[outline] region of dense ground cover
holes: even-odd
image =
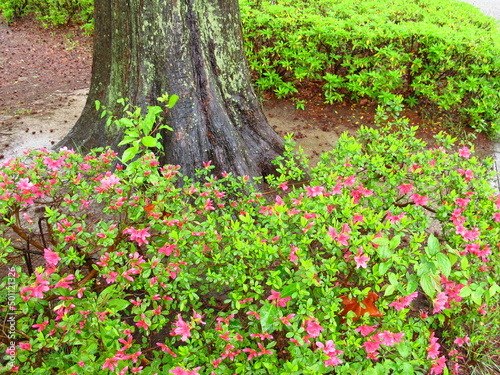
[[[154,155],[144,149],[156,143],[149,134],[160,111],[154,108],[149,116],[119,122],[130,130],[127,141],[141,157],[123,165],[113,152],[105,149],[86,156],[67,150],[53,154],[43,149],[3,163],[0,171],[1,261],[9,267],[1,282],[0,305],[7,318],[3,322],[1,350],[6,352],[1,373],[15,368],[21,374],[165,373],[182,374],[323,374],[383,374],[493,373],[498,370],[499,284],[500,195],[489,184],[491,160],[478,160],[466,145],[453,151],[450,137],[438,136],[440,146],[429,150],[403,119],[373,129],[361,127],[357,139],[344,135],[332,152],[325,154],[315,168],[309,169],[301,154],[293,154],[291,144],[284,157],[276,161],[280,174],[267,177],[265,193],[253,190],[260,182],[228,175],[212,176],[209,160],[199,172],[200,183],[182,177],[177,166],[159,166]]]

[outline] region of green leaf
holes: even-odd
[[[379,276],[383,276],[392,266],[393,262],[391,261],[387,261],[379,264],[378,273]]]
[[[472,292],[471,297],[472,301],[476,304],[478,305],[482,305],[482,297],[485,291],[482,287],[479,286],[476,290]]]
[[[409,356],[411,352],[411,347],[407,344],[403,342],[397,345],[396,344],[396,348],[401,356],[401,357],[405,358]],[[405,372],[403,373],[408,374],[412,373],[414,372]]]
[[[388,245],[381,245],[377,248],[377,252],[380,258],[383,259],[389,258],[392,257],[393,253],[393,252],[389,247]]]
[[[500,291],[500,286],[496,283],[494,283],[490,286],[489,291],[489,296],[490,298]]]
[[[103,290],[99,295],[97,302],[98,306],[100,304],[106,303],[110,296],[114,293],[116,288],[116,284],[113,284]]]
[[[442,274],[448,278],[451,272],[451,263],[447,255],[441,253],[436,254],[437,268],[441,270]]]
[[[259,311],[260,318],[260,322],[262,327],[262,331],[270,333],[274,331],[274,323],[277,318],[278,314],[278,308],[274,305],[269,303],[265,303]]]
[[[435,256],[440,250],[440,245],[438,239],[432,234],[430,234],[428,240],[428,245],[425,249],[426,253],[431,257]]]
[[[384,296],[388,296],[392,295],[395,291],[396,290],[396,286],[394,285],[388,285],[384,292]]]
[[[122,310],[128,307],[130,304],[131,303],[126,300],[122,299],[111,299],[106,305],[107,308],[116,313],[117,312]]]
[[[146,147],[150,147],[149,148],[157,146],[156,145],[156,140],[154,137],[150,136],[146,136],[141,139],[141,143]]]
[[[95,103],[95,107],[98,112],[100,110],[101,104],[99,100],[96,100]]]
[[[281,290],[280,297],[283,298],[289,297],[293,295],[296,292],[300,290],[300,284],[298,283],[295,283],[288,285],[284,288]]]
[[[426,273],[421,276],[420,281],[420,285],[428,297],[432,299],[435,297],[437,293],[441,291],[440,276],[429,273]]]
[[[117,145],[120,146],[134,142],[137,138],[138,137],[129,136],[125,136],[122,141]]]
[[[138,153],[139,152],[139,148],[135,145],[134,145],[125,150],[122,156],[122,162],[125,163],[130,160],[134,158]]]
[[[375,238],[372,240],[370,241],[377,245],[382,246],[386,246],[390,243],[389,242],[388,238],[384,237],[377,237],[379,238]]]
[[[119,124],[125,127],[135,127],[135,123],[131,119],[127,118],[120,118],[122,119],[118,120]]]
[[[169,108],[173,108],[177,102],[179,98],[179,96],[175,95],[171,95],[173,96],[169,96],[171,97],[169,98],[167,107]]]

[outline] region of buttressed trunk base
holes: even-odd
[[[238,0],[152,0],[148,1],[130,0],[95,0],[95,30],[94,57],[91,86],[87,103],[79,120],[68,135],[58,146],[76,147],[83,151],[109,145],[115,149],[121,138],[119,130],[105,127],[105,121],[95,109],[96,99],[119,115],[120,107],[115,104],[118,98],[129,98],[132,104],[145,108],[149,105],[158,105],[157,98],[165,93],[179,95],[179,100],[175,107],[168,112],[166,121],[174,130],[164,134],[165,157],[161,162],[180,165],[182,174],[194,177],[194,170],[202,167],[202,163],[211,160],[217,172],[232,172],[238,175],[260,176],[272,173],[273,167],[270,162],[283,151],[282,140],[268,124],[251,84],[243,46]]]

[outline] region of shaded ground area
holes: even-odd
[[[44,29],[31,19],[23,19],[9,26],[0,22],[0,159],[18,155],[27,148],[51,147],[67,133],[78,117],[84,105],[89,84],[92,56],[92,41],[90,37],[83,35],[79,29],[70,27]],[[373,126],[377,104],[366,101],[359,103],[341,103],[333,105],[324,105],[319,84],[307,83],[300,90],[301,98],[307,101],[305,110],[297,110],[292,102],[287,100],[278,100],[264,93],[263,106],[270,123],[281,136],[293,131],[294,138],[314,162],[321,153],[330,149],[344,130],[354,134],[360,125]],[[443,129],[443,123],[424,118],[416,111],[406,111],[404,115],[410,118],[412,124],[421,126],[420,136],[430,143],[434,134]],[[476,150],[482,155],[491,155],[493,143],[480,134],[474,142]]]

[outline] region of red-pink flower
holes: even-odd
[[[417,291],[407,296],[398,298],[388,306],[393,307],[398,311],[402,310],[404,308],[408,307],[413,300],[418,297],[418,293]]]
[[[147,322],[146,321],[146,317],[144,313],[142,314],[141,315],[141,320],[137,321],[135,325],[138,327],[142,327],[143,329],[148,330],[149,328],[149,326]]]
[[[279,318],[282,323],[288,326],[290,326],[291,325],[290,320],[291,319],[296,316],[294,315],[296,314],[290,314],[284,317],[281,317]]]
[[[137,230],[135,228],[131,227],[123,230],[124,235],[125,234],[130,234],[130,238],[131,240],[135,240],[138,244],[140,246],[143,244],[147,244],[149,243],[146,237],[150,237],[150,233],[149,233],[147,228],[145,228]]]
[[[324,190],[324,187],[320,186],[316,186],[310,187],[312,186],[307,186],[305,187],[306,191],[306,195],[309,197],[315,197],[321,195]]]
[[[111,172],[107,172],[105,177],[101,180],[101,183],[99,187],[96,187],[96,191],[100,193],[101,193],[110,189],[114,186],[119,184],[120,183],[120,179],[115,175],[110,173]]]
[[[448,303],[448,298],[445,292],[439,292],[436,297],[433,301],[434,306],[433,311],[434,314],[439,312],[443,310],[446,306],[447,301]]]
[[[325,366],[336,366],[344,362],[342,360],[338,358],[338,354],[344,353],[342,352],[344,351],[336,350],[333,340],[329,340],[324,344],[320,342],[316,342],[317,347],[325,354],[329,357],[328,359],[324,361]]]
[[[305,321],[305,322],[306,327],[305,327],[307,334],[308,332],[309,337],[318,337],[324,329],[318,322],[318,319],[314,317],[308,317]]]
[[[31,346],[29,342],[21,342],[20,341],[19,346],[22,350],[31,350]]]
[[[32,325],[32,328],[37,328],[39,332],[41,332],[45,329],[49,322],[48,320],[45,321],[39,324],[36,324]]]
[[[434,361],[433,362],[430,372],[431,375],[439,375],[443,373],[446,362],[446,358],[443,356],[441,356],[441,357]]]
[[[169,333],[173,336],[176,335],[180,335],[182,341],[186,341],[188,337],[192,336],[191,335],[190,331],[191,329],[189,325],[182,319],[181,314],[178,314],[178,318],[176,322],[174,322],[175,327],[171,333]]]
[[[271,294],[267,299],[271,301],[271,303],[277,306],[282,307],[286,307],[287,302],[291,300],[291,297],[287,297],[283,298],[280,297],[280,292],[279,292],[272,290],[271,289]]]
[[[291,250],[289,255],[289,259],[292,263],[297,264],[298,262],[298,256],[296,255],[296,251],[300,249],[292,244],[291,245]]]
[[[103,370],[108,369],[109,369],[110,372],[113,372],[117,366],[119,359],[115,358],[106,358],[102,367]]]
[[[398,190],[399,188],[401,194],[405,194],[409,193],[413,189],[413,185],[411,184],[403,184],[399,186],[398,185]]]
[[[376,352],[379,350],[380,346],[380,342],[377,336],[375,336],[363,343],[363,345],[362,345],[367,353],[371,353]]]
[[[327,233],[327,234],[331,236],[332,240],[337,241],[340,245],[344,246],[348,246],[348,242],[346,242],[350,239],[350,235],[346,234],[349,231],[344,231],[344,229],[350,229],[347,227],[348,228],[343,228],[343,230],[341,233],[337,233],[336,229],[332,227],[329,227]]]
[[[173,357],[177,357],[177,355],[173,352],[172,351],[168,346],[162,343],[156,343],[156,345],[160,347],[163,352],[167,352],[168,353]]]
[[[375,331],[377,326],[375,325],[370,326],[366,325],[363,325],[356,328],[355,331],[359,332],[362,336],[366,337],[367,336],[371,333]]]
[[[457,337],[454,341],[454,343],[461,347],[465,344],[468,344],[470,341],[470,339],[468,335],[467,335],[463,338]]]
[[[427,348],[428,356],[427,354],[427,359],[434,359],[438,358],[439,354],[440,345],[438,342],[438,338],[435,337],[434,332],[431,332],[430,339],[430,343],[428,347]]]
[[[53,251],[49,248],[45,249],[44,250],[44,258],[49,266],[53,266],[55,267],[61,259],[59,255],[55,252]]]
[[[177,366],[176,368],[169,370],[169,373],[176,375],[199,375],[199,373],[197,371],[201,368],[199,367],[195,368],[195,369],[190,371],[182,368],[183,367]],[[209,164],[205,166],[206,169],[209,165]]]
[[[467,147],[465,146],[458,150],[459,157],[460,156],[466,159],[469,159],[471,155],[471,150]]]
[[[415,193],[411,197],[415,204],[415,205],[419,206],[423,206],[427,204],[428,200],[429,199],[427,195],[423,196]]]
[[[367,264],[366,262],[370,260],[370,258],[364,255],[362,248],[359,248],[356,256],[354,256],[354,260],[356,263],[356,269],[361,268],[367,268]]]

